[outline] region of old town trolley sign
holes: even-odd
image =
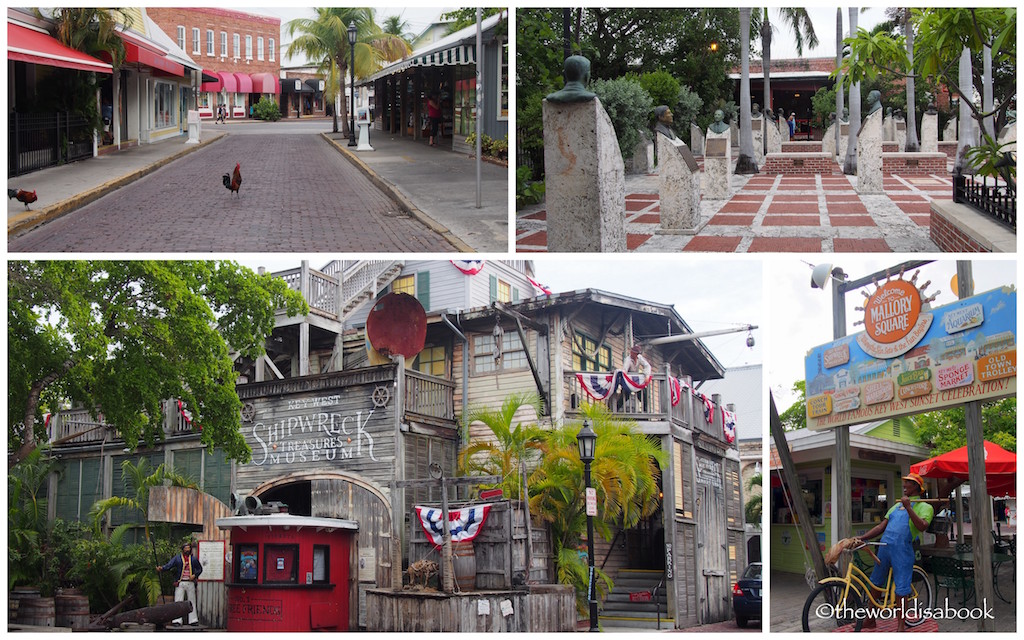
[[[875,292],[864,295],[863,320],[854,324],[865,326],[862,332],[810,350],[805,360],[808,428],[816,430],[928,411],[968,401],[1009,396],[1016,391],[1016,296],[1013,287],[998,289],[931,310],[928,305],[938,296],[926,293],[930,282],[917,287],[917,271],[909,281],[899,278],[876,284]]]

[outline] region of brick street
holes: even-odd
[[[8,242],[9,251],[27,252],[72,251],[234,251],[259,252],[324,251],[448,252],[455,248],[440,235],[408,215],[317,134],[309,134],[229,136],[172,163],[73,212]],[[236,162],[240,162],[243,181],[239,197],[223,187],[221,175],[231,172]]]

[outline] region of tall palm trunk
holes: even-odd
[[[760,33],[762,44],[763,102],[763,107],[762,111],[765,115],[763,121],[762,128],[767,127],[770,119],[774,119],[774,110],[771,101],[770,74],[771,56],[770,52],[771,42],[771,25],[769,21],[769,11],[766,6],[763,10]],[[767,155],[768,132],[762,131],[762,152]]]
[[[959,121],[957,153],[954,165],[954,175],[970,174],[970,167],[966,160],[966,152],[974,142],[972,113],[968,102],[972,97],[961,94],[959,98]],[[973,86],[972,81],[973,76],[970,50],[964,46],[959,63],[959,84],[961,91],[970,91]]]
[[[861,111],[860,82],[852,83],[850,88],[849,103],[850,116],[848,146],[844,167],[844,175],[857,175],[857,144],[859,131],[861,124]],[[857,34],[857,25],[858,9],[852,6],[849,11],[851,37]]]
[[[844,94],[842,88],[842,72],[840,71],[835,85],[836,89],[836,119],[834,128],[835,142],[835,153],[838,154],[840,147],[840,133],[844,102]],[[842,63],[842,12],[841,8],[837,7],[836,30],[836,67],[840,70]]]
[[[739,8],[741,49],[740,126],[740,144],[738,160],[734,170],[735,174],[753,174],[759,172],[754,157],[751,114],[749,64],[749,54],[750,8]]]
[[[987,45],[983,47],[983,70],[982,111],[987,114],[991,114],[993,110],[993,86],[992,63],[992,51],[990,46]],[[994,115],[988,115],[982,121],[982,134],[991,136],[994,140],[998,134],[994,129]]]
[[[916,152],[920,149],[917,133],[914,65],[913,58],[914,36],[914,26],[911,20],[911,12],[909,8],[903,8],[903,22],[908,60],[908,76],[906,81],[907,97],[906,152]]]

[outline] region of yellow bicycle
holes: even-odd
[[[829,567],[833,575],[822,580],[806,599],[802,614],[802,628],[804,632],[830,632],[840,626],[855,623],[855,630],[859,631],[867,615],[866,608],[870,605],[881,610],[895,609],[900,603],[895,591],[891,567],[884,588],[874,587],[867,573],[854,563],[852,557],[845,575],[841,577],[835,565]],[[905,605],[909,612],[917,611],[918,615],[907,615],[906,622],[907,627],[916,627],[927,619],[919,613],[931,608],[934,602],[934,590],[928,573],[918,565],[914,565],[911,586],[911,594]],[[865,544],[847,549],[842,552],[854,554],[861,550],[866,550],[877,564],[879,558]],[[878,619],[888,619],[892,615],[881,611],[871,617]],[[875,593],[880,593],[881,600],[876,599]]]

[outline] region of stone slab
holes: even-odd
[[[704,175],[704,188],[703,192],[706,199],[728,199],[731,194],[730,184],[732,160],[731,155],[731,147],[728,132],[717,134],[709,130],[706,135],[705,142]]]
[[[883,194],[882,183],[882,111],[879,109],[865,118],[864,123],[858,134],[857,153],[857,171],[858,181],[855,190],[860,194]]]
[[[700,186],[700,176],[699,167],[688,146],[677,138],[673,140],[663,135],[656,135],[659,165],[659,197],[660,227],[657,233],[680,234],[696,234],[701,227]]]
[[[925,113],[922,117],[921,134],[920,147],[923,152],[938,152],[938,114],[931,114]]]
[[[548,249],[552,251],[575,252],[623,252],[627,250],[625,220],[625,175],[623,162],[611,120],[597,99],[579,103],[557,103],[543,102],[543,117]]]
[[[835,132],[836,126],[834,122],[826,129],[822,139],[822,151],[827,153],[833,157],[836,155],[836,147]]]
[[[641,132],[640,137],[633,151],[633,155],[628,164],[628,170],[630,174],[645,174],[652,171],[655,165],[654,154],[654,144],[647,132]]]
[[[690,130],[691,150],[694,155],[705,155],[704,142],[704,134],[701,128],[695,124],[691,122]]]

